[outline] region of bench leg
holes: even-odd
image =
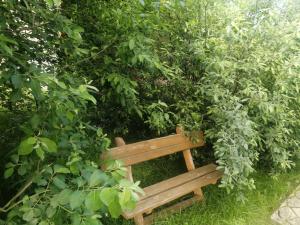
[[[199,199],[203,199],[204,197],[203,193],[201,188],[200,188],[196,190],[195,189],[194,193]]]
[[[144,225],[144,219],[143,214],[140,214],[134,217],[134,221],[136,225]]]

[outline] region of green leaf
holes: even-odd
[[[128,208],[127,204],[131,202],[131,191],[127,188],[125,188],[123,192],[119,193],[119,202],[122,208],[122,209],[126,209]]]
[[[61,173],[66,174],[70,173],[70,170],[67,168],[63,166],[57,164],[55,165],[54,166],[54,172],[57,173]]]
[[[68,189],[65,189],[61,191],[57,196],[57,200],[59,204],[65,205],[69,203],[69,200],[72,193],[72,190]]]
[[[55,214],[56,212],[56,208],[49,206],[46,211],[46,214],[48,218],[52,218]]]
[[[99,170],[95,170],[91,176],[89,180],[89,186],[91,187],[96,186],[103,183],[108,179],[107,175],[103,172],[102,172]]]
[[[87,209],[92,211],[96,211],[100,209],[104,206],[100,198],[100,191],[94,191],[90,192],[87,196],[85,200],[85,205]]]
[[[52,8],[54,4],[53,0],[45,0],[45,2],[49,8]]]
[[[134,39],[130,39],[129,44],[129,49],[132,50],[133,50],[135,46],[135,42]]]
[[[54,185],[61,189],[63,189],[67,187],[67,186],[64,181],[64,180],[60,178],[57,176],[53,178],[53,181]]]
[[[117,218],[121,215],[122,211],[121,207],[118,201],[116,200],[118,199],[114,199],[108,206],[109,213],[111,214],[112,218]]]
[[[61,5],[62,1],[63,0],[53,0],[54,5],[57,7],[59,7]]]
[[[19,155],[26,155],[30,154],[33,150],[33,147],[36,142],[36,138],[34,137],[30,137],[26,139],[20,143],[18,151]]]
[[[71,209],[75,209],[81,206],[83,203],[85,199],[85,195],[83,191],[76,191],[72,193],[70,197],[70,205]]]
[[[33,129],[37,129],[41,121],[41,119],[39,115],[38,114],[34,114],[30,120],[30,123]]]
[[[86,219],[84,223],[84,224],[93,225],[102,225],[102,224],[99,220],[95,218],[90,217]]]
[[[27,167],[23,165],[21,165],[18,169],[18,174],[22,176],[26,174],[27,170]]]
[[[96,99],[90,94],[89,95],[88,89],[88,85],[80,85],[78,89],[79,90],[75,90],[75,93],[79,95],[82,98],[86,100],[92,101],[95,105],[97,103]]]
[[[22,218],[24,218],[22,219],[28,222],[32,221],[34,217],[34,211],[32,208],[30,209],[24,213]]]
[[[39,158],[43,160],[45,158],[44,155],[44,150],[43,152],[42,148],[38,147],[36,150],[36,152]]]
[[[41,141],[42,145],[46,151],[51,153],[56,152],[57,152],[57,146],[55,142],[47,138],[41,138],[40,136],[39,140]]]
[[[101,190],[100,197],[101,201],[107,206],[109,206],[111,202],[113,202],[118,196],[118,191],[116,189],[110,188],[104,188]]]
[[[32,78],[30,81],[29,86],[32,91],[33,96],[37,99],[42,99],[43,95],[42,97],[41,86],[41,85],[39,81],[37,80]]]
[[[6,179],[10,177],[10,175],[11,177],[14,171],[14,167],[9,167],[11,168],[6,169],[4,173],[4,178]]]
[[[81,215],[76,213],[72,215],[71,214],[72,225],[83,225],[81,216],[79,216]]]
[[[37,225],[49,225],[49,223],[48,222],[44,220],[44,221],[39,222],[39,224]]]
[[[10,162],[6,164],[5,167],[5,168],[9,168],[14,166],[14,164]]]

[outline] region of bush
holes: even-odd
[[[137,136],[154,132],[159,135],[172,132],[176,124],[182,124],[188,130],[205,129],[210,154],[224,172],[221,186],[228,190],[254,188],[255,183],[250,174],[259,167],[267,168],[271,172],[289,169],[293,166],[293,158],[299,151],[300,130],[299,65],[299,40],[300,4],[290,1],[179,1],[106,1],[100,0],[64,1],[14,1],[3,1],[0,7],[0,56],[1,122],[4,149],[1,153],[2,168],[5,179],[1,184],[1,199],[4,203],[0,211],[5,213],[2,219],[11,224],[27,223],[32,224],[100,224],[109,215],[116,218],[123,210],[132,208],[137,200],[138,184],[129,183],[124,179],[125,169],[116,161],[105,172],[97,168],[100,162],[94,158],[111,145],[108,136],[122,135]]]
[[[4,1],[0,7],[1,18],[0,51],[1,60],[0,67],[1,109],[4,110],[3,120],[8,116],[18,123],[4,133],[7,137],[6,152],[1,153],[4,157],[0,166],[5,165],[4,178],[9,180],[1,182],[2,199],[7,203],[0,208],[0,212],[8,213],[5,219],[6,224],[81,224],[100,224],[108,211],[112,217],[118,217],[123,210],[132,208],[137,200],[137,193],[141,191],[138,186],[124,179],[126,171],[117,163],[111,164],[105,172],[98,169],[98,161],[93,159],[109,146],[110,142],[101,129],[90,124],[85,115],[90,104],[96,104],[96,100],[89,92],[97,92],[96,88],[90,85],[68,69],[68,64],[74,64],[86,55],[88,50],[81,48],[82,41],[81,34],[83,29],[59,13],[60,1],[35,2],[19,1]],[[9,138],[9,135],[16,135],[15,139]]]
[[[111,2],[86,0],[79,3],[68,4],[65,8],[65,13],[86,29],[83,36],[88,46],[92,46],[100,54],[92,54],[90,59],[79,66],[77,70],[82,74],[89,69],[89,76],[95,86],[103,91],[97,99],[101,104],[95,109],[96,121],[100,119],[106,130],[118,135],[137,130],[153,130],[160,134],[171,133],[177,123],[183,124],[188,130],[205,129],[208,144],[212,145],[214,154],[220,168],[225,171],[221,186],[230,190],[235,187],[244,188],[254,188],[254,182],[249,175],[260,165],[272,171],[290,169],[293,165],[292,158],[299,149],[299,75],[299,31],[297,27],[299,20],[299,4],[287,1],[280,2],[264,1],[235,1],[231,2],[217,1],[136,1],[132,2],[116,1]],[[76,14],[71,15],[75,7]],[[88,7],[93,5],[93,11]]]

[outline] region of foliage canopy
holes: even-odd
[[[234,189],[255,188],[250,174],[259,167],[267,168],[273,172],[293,167],[293,157],[299,153],[300,137],[300,47],[300,4],[295,1],[282,0],[272,1],[224,1],[220,0],[176,1],[102,1],[97,0],[65,1],[57,0],[31,1],[3,0],[0,5],[0,94],[1,163],[5,180],[1,184],[1,212],[6,214],[2,219],[10,224],[102,224],[107,216],[118,217],[122,211],[134,207],[140,188],[124,179],[125,169],[117,162],[113,162],[107,171],[100,170],[96,164],[102,163],[94,159],[111,145],[108,136],[122,135],[143,137],[154,132],[159,135],[172,132],[176,124],[182,124],[187,130],[204,129],[207,137],[209,160],[216,160],[224,175],[220,186],[230,190]]]

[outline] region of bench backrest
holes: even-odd
[[[107,160],[107,159],[120,160],[124,163],[125,166],[130,166],[142,162],[168,155],[178,152],[183,151],[202,146],[204,146],[203,132],[197,132],[196,135],[197,135],[196,142],[191,141],[189,137],[186,137],[179,127],[176,130],[176,134],[154,139],[138,142],[132,144],[128,144],[122,143],[122,139],[118,138],[116,140],[118,147],[112,148],[107,152],[102,155],[102,159]]]

